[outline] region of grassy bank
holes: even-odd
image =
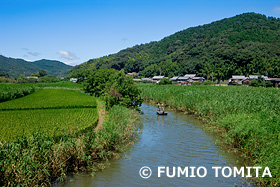
[[[147,100],[151,99],[157,102],[161,102],[174,107],[178,110],[190,113],[199,117],[209,124],[224,137],[225,141],[233,145],[239,150],[243,152],[246,156],[251,158],[255,165],[264,167],[269,166],[273,178],[257,178],[264,185],[279,185],[280,181],[280,169],[279,165],[280,161],[280,112],[280,90],[272,88],[233,87],[194,86],[182,86],[170,85],[166,86],[150,85],[139,85],[143,90],[142,96]]]
[[[67,172],[77,171],[87,169],[94,171],[98,166],[101,160],[106,160],[124,151],[126,147],[133,143],[136,131],[137,115],[132,111],[126,108],[118,106],[115,106],[106,113],[105,121],[98,131],[94,129],[98,120],[89,116],[82,116],[88,123],[86,128],[70,131],[66,130],[61,132],[59,136],[50,136],[49,131],[51,127],[34,131],[27,136],[22,134],[12,138],[16,141],[8,142],[0,141],[0,186],[49,186],[56,181],[65,179]],[[32,107],[39,108],[37,106],[60,107],[63,100],[67,99],[66,92],[73,92],[73,94],[82,94],[68,90],[58,90],[64,92],[64,97],[57,99],[61,102],[55,102],[56,98],[48,102],[44,99],[38,99],[38,102],[26,102],[26,105],[19,104],[20,108],[18,115],[25,116],[22,112],[34,111]],[[61,120],[55,120],[57,125],[63,124],[68,125],[68,120],[71,119],[72,110],[76,110],[76,108],[67,109],[63,108],[49,109],[46,108],[39,111],[46,111],[46,115],[49,114],[49,118],[55,117],[60,110],[70,110],[70,116],[60,116]],[[77,106],[73,102],[84,96],[74,97],[71,96],[72,100],[68,102],[66,106],[72,105]],[[83,104],[89,105],[89,99],[94,99],[86,94],[83,100],[88,101]],[[46,123],[51,120],[47,118],[43,120],[41,117],[40,124]],[[37,94],[42,94],[50,90],[40,90]],[[27,128],[33,127],[36,129],[37,124],[35,123]],[[33,101],[37,100],[32,93],[29,97],[33,97]],[[96,108],[84,108],[91,110],[96,110]],[[17,112],[12,110],[0,112]],[[54,113],[48,113],[49,110],[53,110]],[[25,119],[21,121],[30,124]],[[29,98],[20,98],[25,101]],[[8,101],[15,103],[18,100]],[[55,97],[58,94],[50,94]],[[84,102],[78,102],[80,106]],[[78,108],[78,110],[83,110],[83,108]],[[75,120],[74,124],[79,123]],[[76,113],[80,115],[81,111]],[[6,105],[3,103],[7,107],[12,105]],[[22,108],[24,106],[28,108]],[[101,106],[97,106],[99,109]]]

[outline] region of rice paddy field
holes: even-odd
[[[253,162],[256,166],[269,167],[273,178],[257,178],[264,185],[278,186],[280,183],[280,169],[279,165],[280,161],[280,90],[275,88],[249,87],[227,87],[205,86],[188,86],[166,85],[138,85],[143,90],[142,95],[145,99],[163,103],[181,111],[196,115],[201,119],[208,123],[215,132],[219,132],[223,138],[225,142],[231,144]]]
[[[70,133],[74,132],[78,132],[96,124],[98,117],[95,98],[91,97],[90,96],[73,90],[53,89],[41,89],[34,93],[24,97],[0,103],[0,141],[5,142],[16,141],[17,137],[25,135],[26,136],[30,135],[36,132],[43,132],[51,136],[55,136],[60,135],[66,132]]]
[[[57,88],[65,88],[78,89],[82,88],[82,84],[78,84],[70,81],[60,81],[62,82],[50,83],[38,83],[34,84],[34,86],[42,88],[50,87]]]

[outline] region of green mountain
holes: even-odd
[[[0,56],[0,71],[1,71],[8,74],[12,77],[16,77],[22,74],[26,76],[28,76],[32,74],[37,72],[42,69],[46,71],[49,75],[63,76],[67,75],[72,66],[67,65],[59,61],[49,60],[44,59],[32,62],[24,61],[26,60],[20,59],[8,58],[1,55]]]
[[[244,13],[244,14],[203,25],[186,29],[164,38],[160,41],[146,44],[137,45],[131,48],[124,49],[117,53],[99,58],[90,60],[78,66],[72,68],[71,73],[79,69],[89,69],[108,68],[123,69],[127,72],[139,72],[140,75],[148,77],[161,74],[169,77],[191,73],[195,73],[206,78],[210,78],[212,71],[216,79],[227,79],[234,74],[244,75],[253,74],[260,74],[267,75],[271,77],[280,77],[280,19],[259,14],[253,13]]]

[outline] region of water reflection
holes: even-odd
[[[157,120],[158,124],[162,125],[163,127],[164,123],[164,118],[168,116],[161,115],[157,115]]]

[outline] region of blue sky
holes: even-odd
[[[194,0],[121,0],[117,1],[109,0],[0,0],[0,54],[8,57],[21,58],[32,61],[42,59],[49,59],[58,60],[73,65],[79,64],[91,59],[114,53],[137,44],[147,43],[151,41],[157,41],[178,31],[191,27],[201,25],[247,12],[254,12],[264,14],[268,16],[280,17],[280,0],[214,0],[210,1]]]

